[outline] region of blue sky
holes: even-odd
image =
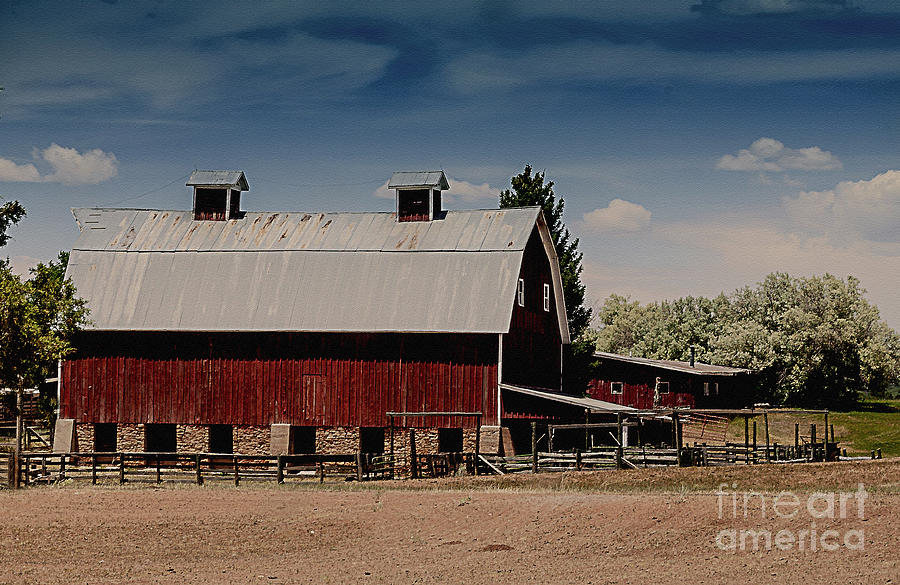
[[[243,201],[247,210],[391,210],[382,187],[393,171],[444,168],[453,183],[446,207],[496,207],[496,195],[527,162],[546,172],[566,202],[566,223],[581,240],[589,302],[595,306],[614,291],[644,301],[692,295],[713,295],[759,281],[768,273],[857,275],[889,324],[899,329],[900,200],[900,1],[870,0],[659,0],[584,3],[510,2],[425,4],[421,3],[1,2],[0,16],[0,195],[23,202],[29,213],[3,252],[21,269],[71,246],[77,234],[69,207],[108,206],[185,209],[191,196],[184,183],[192,168],[245,170],[251,187]]]

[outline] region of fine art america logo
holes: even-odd
[[[776,550],[787,551],[792,550],[809,552],[847,550],[863,550],[865,541],[864,529],[857,527],[840,530],[819,525],[835,524],[836,520],[851,520],[841,524],[848,525],[865,520],[865,502],[869,495],[861,482],[855,492],[816,492],[801,497],[790,491],[782,491],[772,497],[752,491],[738,492],[736,483],[721,483],[716,493],[719,520],[733,520],[736,527],[719,530],[715,538],[715,544],[719,549],[732,552],[743,551]],[[802,528],[792,528],[764,527],[766,520],[778,525],[790,520],[791,526],[799,522]],[[752,522],[756,527],[750,528],[741,525]]]

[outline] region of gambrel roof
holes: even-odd
[[[93,330],[213,331],[432,332],[503,333],[509,330],[519,273],[528,239],[537,228],[551,263],[562,341],[569,342],[560,276],[552,242],[539,206],[498,210],[445,211],[433,222],[398,222],[394,213],[246,212],[242,218],[225,221],[193,221],[191,211],[74,208],[73,213],[81,231],[71,253],[67,271],[90,310]]]

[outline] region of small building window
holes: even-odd
[[[543,307],[545,312],[550,312],[550,285],[546,283],[543,286]]]
[[[616,395],[623,395],[624,384],[623,382],[611,382],[611,394]]]
[[[359,448],[362,453],[384,453],[385,447],[385,429],[382,427],[360,427],[360,437]]]
[[[715,396],[719,394],[719,386],[718,382],[712,382],[711,384],[710,382],[712,392]]]
[[[671,391],[670,390],[669,382],[665,382],[661,381],[657,383],[658,394],[667,394]]]
[[[219,424],[209,425],[209,435],[208,448],[210,453],[223,453],[228,454],[233,453],[233,431],[231,425]]]
[[[517,292],[517,304],[521,307],[525,307],[525,283],[523,278],[518,279]]]
[[[177,436],[175,424],[145,424],[145,451],[151,453],[173,453],[177,451]]]
[[[94,443],[93,448],[94,452],[115,452],[117,449],[117,427],[116,423],[96,423],[94,426]]]
[[[461,428],[440,428],[438,431],[438,451],[444,453],[458,453],[463,451],[463,433]]]
[[[704,382],[703,384],[703,388],[704,396],[710,396],[710,383],[708,382]]]

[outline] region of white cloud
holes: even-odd
[[[823,191],[806,191],[784,199],[785,210],[798,228],[808,231],[828,232],[837,237],[843,237],[852,232],[868,240],[880,242],[900,242],[900,170],[889,170],[869,180],[839,182],[834,189]]]
[[[41,179],[38,171],[33,164],[24,164],[20,165],[10,160],[4,158],[0,158],[0,181],[17,182],[39,182]]]
[[[612,200],[606,208],[599,208],[584,214],[583,219],[585,227],[589,230],[600,231],[631,232],[642,230],[650,224],[651,212],[641,205],[617,198]]]
[[[694,52],[671,50],[650,45],[631,45],[577,41],[568,44],[514,52],[473,52],[463,54],[446,66],[443,77],[461,94],[485,92],[514,91],[527,86],[584,82],[629,83],[671,83],[680,82],[750,86],[774,83],[882,78],[893,78],[900,74],[900,51],[884,49],[816,50],[781,53],[776,60],[768,51],[721,52]]]
[[[107,180],[117,175],[118,161],[114,154],[95,149],[80,153],[74,148],[65,148],[54,143],[42,151],[35,149],[34,154],[35,160],[46,162],[52,169],[50,173],[41,175],[35,165],[30,163],[19,165],[7,159],[0,158],[0,181],[21,182],[56,182],[68,185],[85,184],[96,184]]]
[[[499,201],[500,189],[491,186],[487,183],[476,184],[453,178],[448,176],[448,181],[450,185],[450,190],[442,192],[442,203],[447,204],[462,204],[473,205],[481,202],[492,201],[491,207],[497,207]],[[372,193],[375,197],[387,199],[394,199],[396,191],[388,189],[388,180]]]
[[[816,146],[798,149],[787,148],[781,141],[764,137],[753,142],[749,148],[740,150],[737,155],[726,154],[719,159],[716,165],[717,169],[732,171],[754,171],[783,172],[789,170],[814,171],[823,170],[833,170],[843,168],[840,160],[831,153]]]

